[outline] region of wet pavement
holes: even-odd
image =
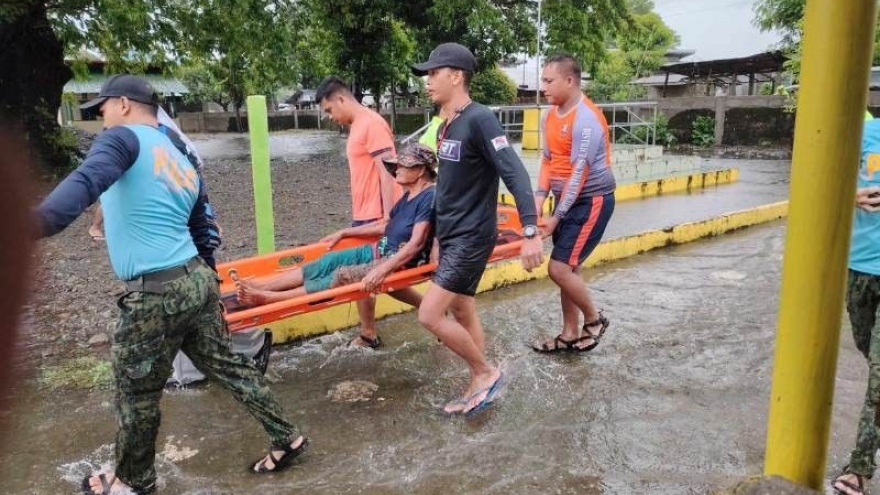
[[[667,227],[680,223],[701,220],[738,210],[787,199],[790,168],[788,161],[770,160],[741,160],[710,158],[696,158],[702,170],[714,170],[736,168],[740,170],[739,180],[733,183],[714,186],[689,193],[674,193],[642,200],[634,200],[618,203],[613,220],[608,228],[606,237],[617,237],[647,230]],[[294,159],[298,157],[326,153],[339,155],[340,160],[344,160],[344,139],[337,134],[320,131],[300,131],[294,132],[271,133],[270,138],[271,158]],[[248,157],[249,141],[245,135],[193,135],[200,152],[206,160]],[[534,161],[538,152],[526,151],[526,161]]]
[[[281,493],[557,493],[561,494],[702,493],[761,471],[784,226],[779,222],[734,234],[643,255],[590,270],[587,276],[597,302],[613,321],[606,338],[594,353],[548,357],[531,352],[526,345],[539,335],[550,335],[560,326],[556,292],[546,279],[479,295],[477,307],[488,334],[488,354],[502,366],[509,379],[503,394],[491,408],[473,418],[444,417],[438,409],[464,385],[466,374],[452,354],[423,331],[411,313],[384,320],[380,329],[388,346],[378,352],[340,348],[351,336],[351,331],[310,340],[298,346],[275,349],[272,371],[281,380],[272,387],[293,418],[305,428],[314,445],[300,464],[284,474],[261,478],[246,474],[244,466],[264,448],[265,438],[259,428],[216,384],[167,394],[163,402],[163,428],[159,438],[161,494]],[[19,403],[8,418],[11,434],[0,462],[5,494],[76,493],[76,483],[90,468],[111,462],[113,421],[109,393],[65,393],[46,396],[26,384],[14,393]],[[829,470],[839,469],[851,444],[865,380],[865,367],[845,328],[840,357],[842,367],[838,381]],[[379,386],[367,402],[333,402],[327,392],[347,380],[366,380]]]
[[[638,200],[623,201],[616,204],[614,215],[606,231],[606,238],[613,238],[653,229],[663,228],[682,223],[703,220],[731,212],[785,200],[788,196],[790,166],[788,161],[758,160],[700,159],[702,169],[738,168],[740,174],[737,182],[698,189],[691,193],[674,193]]]
[[[586,274],[596,301],[613,322],[608,334],[596,351],[581,355],[547,356],[534,353],[526,345],[536,338],[555,335],[560,325],[557,290],[545,279],[478,295],[477,306],[487,334],[488,355],[502,366],[509,383],[496,403],[473,418],[443,416],[439,409],[465,385],[466,374],[457,358],[422,329],[412,312],[386,319],[379,326],[387,347],[377,351],[344,348],[353,330],[274,350],[270,373],[278,381],[272,386],[292,419],[303,426],[313,447],[291,471],[266,477],[249,476],[245,467],[267,447],[262,430],[221,388],[213,384],[168,393],[163,401],[163,425],[157,446],[161,493],[193,495],[245,493],[386,494],[506,493],[605,494],[699,494],[761,472],[784,229],[783,221],[716,238],[654,252],[588,270]],[[91,469],[112,463],[113,420],[110,392],[44,392],[29,377],[13,389],[14,410],[3,414],[10,432],[0,459],[2,494],[77,494],[79,482]],[[740,167],[740,182],[695,192],[620,203],[606,237],[617,237],[786,199],[788,162],[707,160],[704,166]],[[866,366],[844,327],[829,460],[829,474],[843,466],[852,443],[866,379]],[[363,379],[364,401],[340,401],[340,384]],[[233,153],[237,147],[218,142],[210,154]],[[334,140],[325,140],[329,151],[339,150]]]

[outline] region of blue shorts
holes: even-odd
[[[369,244],[337,251],[331,251],[314,261],[302,266],[303,282],[306,293],[313,293],[329,289],[332,284],[335,272],[339,267],[359,265],[372,262],[374,258],[374,244]]]
[[[600,241],[614,210],[615,202],[614,193],[610,193],[603,196],[595,196],[578,199],[557,226],[552,236],[553,244],[551,259],[564,263],[574,268],[580,266],[593,251]]]

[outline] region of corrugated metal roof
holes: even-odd
[[[688,76],[694,80],[700,77],[704,78],[732,76],[742,74],[783,72],[783,65],[788,59],[780,50],[767,52],[745,57],[695,62],[686,62],[663,65],[660,70]]]
[[[150,74],[141,76],[148,80],[158,94],[167,96],[172,94],[179,95],[188,93],[188,88],[176,78]],[[103,83],[107,80],[109,76],[93,74],[82,80],[71,80],[64,86],[63,90],[65,93],[86,94],[98,94]]]
[[[668,82],[665,74],[656,74],[636,79],[630,82],[633,84],[651,86],[663,86],[665,82],[668,86],[683,85],[688,83],[689,77],[678,74],[670,73],[668,77]]]

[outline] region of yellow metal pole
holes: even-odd
[[[806,7],[801,81],[796,120],[789,216],[783,266],[782,285],[768,425],[765,474],[780,476],[817,490],[823,485],[848,251],[854,203],[854,194],[876,12],[875,0],[807,0]]]

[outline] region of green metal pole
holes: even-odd
[[[258,254],[275,252],[273,207],[271,180],[268,126],[267,108],[265,96],[259,95],[247,97],[247,115],[250,139],[255,207],[255,217]]]

